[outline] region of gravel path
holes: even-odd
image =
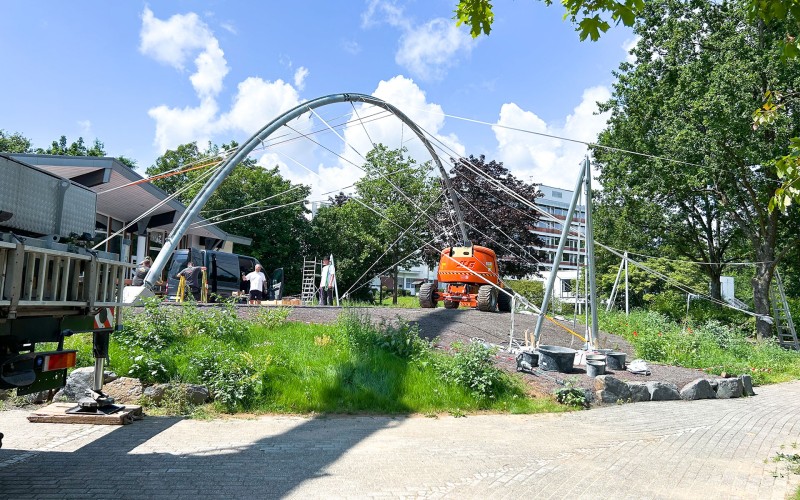
[[[443,308],[429,309],[414,309],[379,307],[351,308],[369,315],[374,321],[402,319],[419,325],[421,335],[430,340],[436,339],[436,345],[446,349],[454,342],[468,342],[476,337],[504,349],[508,347],[511,327],[511,314],[495,313],[486,313],[471,309],[448,310]],[[540,395],[552,394],[553,390],[568,383],[588,389],[593,387],[593,379],[587,377],[583,369],[577,367],[569,374],[538,370],[523,375],[533,394]],[[689,382],[708,375],[699,370],[673,366],[648,363],[651,370],[651,376],[636,375],[626,371],[607,372],[622,380],[631,381],[661,381],[673,383],[680,389]],[[583,325],[574,326],[571,322],[559,322],[563,327],[556,326],[553,322],[544,321],[540,343],[568,347],[578,350],[583,347],[583,341],[567,331],[564,326],[584,336]],[[289,320],[309,323],[332,323],[345,309],[337,307],[293,307]],[[623,337],[600,331],[598,343],[600,347],[611,348],[628,354],[628,361],[634,359],[634,349]],[[516,314],[514,318],[515,324],[515,338],[519,343],[523,342],[525,329],[534,334],[537,315]],[[496,357],[497,365],[510,372],[516,372],[515,356],[502,349]],[[246,316],[259,306],[239,306],[240,315]]]

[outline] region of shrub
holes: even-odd
[[[363,352],[375,348],[387,351],[401,358],[406,359],[418,360],[426,356],[430,349],[430,343],[420,337],[418,325],[410,325],[407,321],[398,318],[393,324],[384,320],[375,325],[368,316],[362,313],[349,312],[342,315],[339,322],[348,344],[354,351]]]
[[[193,363],[197,365],[201,380],[213,394],[215,401],[227,411],[233,411],[239,408],[250,408],[260,390],[262,379],[255,365],[253,357],[248,353],[221,352],[209,350],[192,359]]]
[[[169,346],[177,337],[171,321],[169,311],[165,308],[160,306],[161,300],[155,297],[144,299],[144,312],[125,318],[124,328],[113,336],[117,342],[128,347],[138,347],[145,350],[152,351],[162,350]]]
[[[557,389],[554,394],[557,402],[566,405],[585,409],[590,407],[585,390],[579,387],[575,387],[574,383],[570,381],[567,381],[564,387]]]
[[[502,388],[502,372],[494,366],[492,358],[497,349],[485,345],[479,341],[465,345],[456,342],[452,346],[455,353],[449,362],[445,362],[440,368],[445,378],[450,381],[466,387],[476,395],[482,397],[494,398]]]
[[[518,293],[534,304],[538,305],[542,303],[544,296],[544,283],[540,281],[526,280],[507,280],[505,283]]]
[[[134,361],[127,374],[133,378],[137,378],[143,382],[148,383],[161,383],[169,381],[174,370],[169,370],[174,367],[174,363],[169,357],[153,356],[149,354],[140,354],[134,357]]]
[[[283,307],[277,308],[258,308],[252,318],[253,323],[257,325],[262,326],[268,329],[275,329],[285,324],[291,312],[291,309]]]

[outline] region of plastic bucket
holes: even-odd
[[[606,361],[608,369],[613,370],[625,370],[626,362],[626,353],[622,352],[612,352],[607,355]]]
[[[604,354],[591,353],[587,353],[585,357],[586,362],[592,361],[596,361],[606,363],[606,355]]]
[[[567,347],[543,345],[538,348],[539,358],[539,365],[542,370],[549,371],[556,371],[564,373],[571,372],[574,364],[576,351]]]
[[[587,361],[586,366],[586,372],[589,377],[593,378],[599,375],[603,375],[605,373],[606,363],[601,361]]]
[[[534,351],[523,350],[519,352],[516,358],[518,371],[529,371],[538,366],[538,354]]]

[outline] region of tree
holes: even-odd
[[[789,139],[800,132],[800,115],[796,111],[781,116],[769,130],[755,130],[741,117],[748,116],[771,85],[788,85],[800,79],[800,67],[778,63],[783,48],[778,41],[781,26],[750,22],[745,2],[723,2],[660,0],[649,2],[640,14],[633,32],[642,37],[633,50],[637,63],[622,63],[612,99],[602,107],[613,114],[599,140],[601,145],[627,149],[678,161],[666,161],[599,148],[594,151],[600,166],[605,199],[620,203],[626,200],[651,200],[664,208],[664,227],[678,250],[716,265],[719,272],[728,248],[739,234],[747,243],[747,255],[758,263],[752,283],[759,338],[770,335],[769,287],[776,266],[798,239],[798,212],[785,215],[769,210],[769,201],[778,182],[774,160]]]
[[[360,284],[388,267],[394,279],[393,302],[397,302],[398,273],[401,267],[408,267],[422,263],[421,253],[415,254],[416,250],[425,249],[425,243],[433,238],[428,226],[429,219],[439,211],[437,198],[440,192],[436,182],[432,177],[429,163],[420,164],[406,155],[406,149],[390,149],[379,143],[367,155],[363,168],[366,174],[356,183],[354,196],[346,199],[337,195],[339,203],[320,209],[313,221],[314,246],[322,256],[332,252],[337,259],[337,269],[340,287],[347,289]]]
[[[221,229],[229,233],[250,238],[254,241],[250,247],[234,247],[235,252],[257,257],[268,272],[279,267],[284,268],[287,292],[298,292],[302,269],[301,255],[305,255],[309,226],[303,201],[308,197],[310,191],[308,187],[291,183],[280,175],[277,167],[264,168],[249,157],[237,165],[204,206],[201,214]],[[210,144],[207,150],[201,151],[195,143],[181,145],[158,158],[153,166],[147,169],[147,175],[151,176],[189,167],[220,162],[223,151],[234,149],[238,146],[234,141],[221,147]],[[203,174],[209,167],[184,172],[153,181],[156,185],[170,194],[184,188],[188,188],[177,197],[186,205],[197,195],[205,181]]]
[[[30,153],[32,150],[32,144],[30,140],[17,132],[9,134],[4,130],[0,129],[0,152],[11,153]]]
[[[476,169],[532,203],[539,195],[536,184],[526,183],[514,177],[502,163],[492,160],[488,162],[483,154],[477,157],[471,155],[467,158],[451,159],[453,167],[450,171],[450,181],[457,196],[470,237],[477,242],[494,250],[500,262],[503,275],[512,278],[520,278],[537,272],[537,261],[543,257],[534,252],[533,247],[544,244],[531,230],[540,218],[536,213],[517,199],[475,172]],[[436,216],[437,221],[452,221],[451,205],[447,202]],[[439,253],[431,256],[431,263],[438,262]],[[455,239],[461,239],[459,233]]]
[[[48,149],[36,148],[36,154],[64,155],[71,156],[105,156],[106,154],[103,143],[99,139],[95,139],[91,147],[87,148],[82,137],[68,145],[66,136],[62,135],[58,141],[53,141]]]

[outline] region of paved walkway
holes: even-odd
[[[787,473],[785,464],[772,462],[778,452],[800,453],[800,381],[757,389],[758,396],[748,399],[628,404],[562,415],[489,415],[461,418],[317,417],[269,417],[202,421],[151,417],[124,427],[27,423],[23,411],[0,411],[0,430],[7,435],[0,453],[0,498],[92,498],[303,497],[598,498],[784,498],[800,486],[800,476]]]

